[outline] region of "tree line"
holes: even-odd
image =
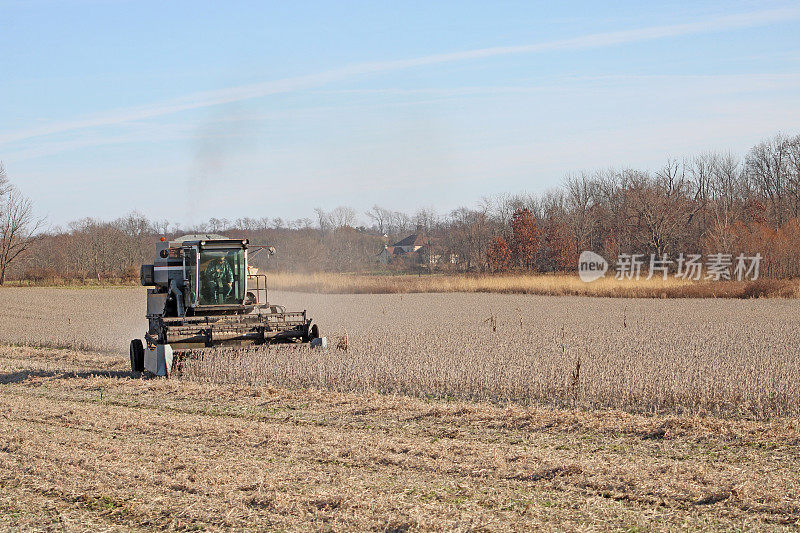
[[[592,250],[612,261],[620,254],[641,254],[662,257],[680,254],[762,254],[761,276],[786,278],[800,275],[800,137],[778,134],[755,145],[742,156],[727,153],[708,152],[682,160],[670,160],[655,170],[612,168],[566,176],[561,186],[540,194],[500,195],[481,199],[475,207],[463,207],[444,214],[431,207],[408,213],[375,206],[362,213],[347,205],[328,211],[317,207],[312,218],[289,220],[268,217],[209,220],[188,228],[168,221],[151,221],[135,211],[110,222],[87,217],[63,227],[42,231],[42,221],[35,218],[30,201],[11,185],[0,166],[0,284],[6,279],[39,281],[137,279],[139,265],[153,261],[154,242],[162,235],[171,238],[188,233],[216,233],[278,248],[276,256],[254,258],[256,265],[265,270],[359,272],[391,269],[415,272],[445,270],[468,272],[503,271],[575,271],[580,251]],[[416,253],[397,257],[385,265],[375,261],[384,248],[415,232],[425,246]]]

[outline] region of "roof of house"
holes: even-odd
[[[406,253],[402,248],[393,246],[388,246],[384,248],[384,249],[381,253],[387,252],[390,255],[400,255]]]
[[[410,253],[421,253],[422,249],[415,250],[414,252],[408,252],[399,246],[386,246],[378,255],[385,253],[389,255],[396,256],[404,255]]]
[[[395,247],[402,246],[424,246],[424,240],[422,235],[418,234],[413,234],[392,245]]]

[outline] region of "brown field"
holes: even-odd
[[[758,298],[763,297],[800,298],[800,280],[763,279],[754,281],[691,281],[673,277],[632,280],[616,280],[612,272],[604,278],[587,284],[573,274],[494,274],[377,275],[321,273],[271,273],[269,277],[271,286],[279,290],[319,293],[364,294],[479,292],[560,296],[583,296],[625,298]]]
[[[315,295],[277,292],[271,300],[309,310],[335,345],[346,336],[347,348],[322,352],[294,347],[229,352],[188,362],[182,379],[142,379],[127,371],[127,342],[144,331],[142,288],[90,289],[0,288],[0,342],[18,344],[0,348],[0,528],[47,530],[223,529],[278,530],[525,530],[535,528],[584,530],[765,529],[797,528],[800,524],[800,317],[794,300],[651,300],[480,294]]]

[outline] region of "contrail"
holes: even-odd
[[[523,45],[485,48],[458,52],[436,54],[401,60],[361,63],[312,74],[210,91],[199,92],[176,99],[140,106],[108,111],[69,121],[57,122],[38,127],[0,135],[0,144],[23,140],[35,137],[162,116],[184,111],[312,88],[343,80],[365,75],[402,70],[417,67],[510,55],[543,53],[548,51],[592,49],[681,36],[718,32],[793,20],[800,18],[800,8],[786,8],[759,11],[723,16],[685,23],[593,34],[566,39]]]

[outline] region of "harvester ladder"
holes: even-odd
[[[258,305],[267,305],[268,303],[267,276],[263,274],[248,274],[248,290],[255,293]],[[250,280],[255,280],[255,287],[251,286]],[[262,301],[261,294],[263,291],[263,299]],[[263,286],[261,285],[263,280]]]

